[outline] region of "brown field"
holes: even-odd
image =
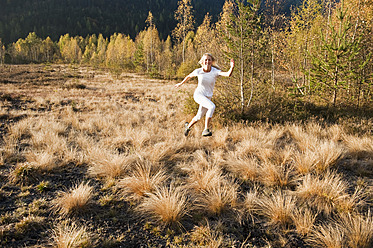
[[[183,112],[185,97],[193,91],[195,85],[189,84],[178,90],[173,87],[175,82],[151,79],[135,74],[112,74],[106,70],[60,65],[16,65],[0,67],[0,247],[7,247],[330,247],[373,247],[373,136],[352,134],[339,125],[322,125],[313,121],[303,124],[232,124],[225,126],[215,123],[213,137],[201,137],[202,123],[195,125],[188,138],[183,136],[183,123],[193,117]]]

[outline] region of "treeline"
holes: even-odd
[[[277,7],[282,5],[274,2],[267,8],[267,12],[260,11],[260,2],[256,0],[247,1],[227,0],[216,22],[212,22],[212,15],[206,14],[203,23],[194,29],[193,7],[190,0],[181,0],[174,15],[177,25],[170,36],[163,40],[159,35],[152,13],[148,13],[145,29],[139,32],[134,40],[127,35],[116,33],[107,38],[102,35],[76,36],[72,37],[68,34],[61,36],[58,41],[53,41],[49,38],[42,39],[32,32],[24,39],[20,39],[6,47],[1,45],[0,57],[2,63],[51,63],[58,62],[89,65],[114,69],[143,72],[155,77],[172,78],[184,76],[198,66],[197,61],[204,52],[210,52],[218,58],[218,62],[223,69],[228,66],[229,58],[235,58],[236,67],[232,77],[227,80],[221,80],[217,87],[216,100],[221,107],[221,116],[228,119],[273,118],[282,119],[284,113],[304,115],[308,117],[304,110],[316,106],[346,107],[372,109],[373,89],[373,64],[371,58],[373,47],[373,38],[371,34],[373,27],[373,2],[363,0],[344,0],[339,2],[312,0],[305,0],[301,6],[292,11],[290,18],[286,18]]]
[[[48,36],[53,40],[57,40],[62,35],[68,33],[73,36],[79,35],[84,37],[90,34],[103,34],[106,38],[115,32],[129,34],[133,39],[145,26],[145,22],[149,10],[156,16],[155,21],[162,39],[166,39],[176,24],[173,13],[177,6],[178,0],[75,0],[0,0],[0,35],[5,43],[15,42],[19,37],[26,37],[29,32],[35,32],[44,39]],[[196,9],[195,15],[197,23],[201,23],[206,12],[216,16],[220,11],[225,0],[193,0],[193,4]]]

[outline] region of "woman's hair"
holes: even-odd
[[[203,63],[203,59],[205,56],[209,56],[211,58],[212,62],[212,66],[220,70],[220,68],[216,63],[216,61],[213,55],[209,53],[204,53],[199,61],[199,64],[202,65]]]

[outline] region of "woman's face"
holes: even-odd
[[[212,59],[211,56],[205,55],[202,58],[202,66],[204,70],[208,70],[208,72],[211,68],[212,63]]]

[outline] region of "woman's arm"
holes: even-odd
[[[186,82],[190,79],[196,75],[192,75],[194,74],[192,73],[188,75],[182,80],[182,82],[175,84],[176,89],[177,88],[181,86],[182,84]]]
[[[222,76],[226,77],[230,77],[233,71],[235,64],[233,59],[231,59],[230,64],[231,67],[230,68],[227,72],[220,72],[219,75]]]

